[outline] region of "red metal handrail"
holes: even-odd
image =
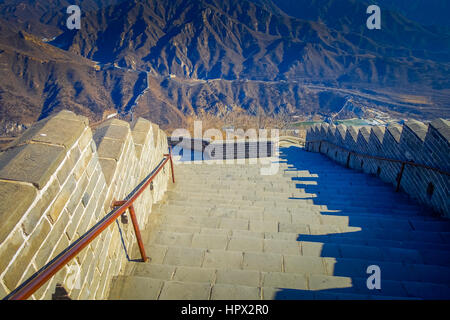
[[[172,181],[175,182],[171,150],[169,149],[169,153],[164,155],[164,157],[157,166],[123,201],[116,201],[112,204],[115,208],[89,230],[63,251],[9,294],[2,300],[24,300],[28,298],[71,260],[119,217],[128,209],[130,212],[142,259],[145,262],[148,258],[145,254],[144,246],[142,240],[133,205],[134,201],[142,194],[145,189],[162,169],[167,162],[170,160],[172,176]]]

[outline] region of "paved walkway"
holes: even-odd
[[[271,176],[260,176],[258,165],[231,165],[185,164],[175,166],[177,182],[160,208],[161,224],[148,235],[147,252],[151,259],[150,263],[134,263],[130,275],[118,277],[112,288],[110,298],[115,299],[303,299],[450,298],[450,222],[431,217],[424,209],[409,200],[406,195],[395,193],[392,187],[371,176],[342,167],[320,154],[306,152],[298,147],[281,148],[281,162],[278,174]],[[378,265],[381,271],[381,290],[368,290],[366,283],[368,275],[365,271],[369,265]]]

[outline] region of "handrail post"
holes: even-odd
[[[405,166],[405,162],[402,162],[402,164],[399,174],[397,178],[397,183],[396,190],[394,191],[398,192],[400,189],[401,181]]]
[[[170,145],[169,148],[169,156],[171,168],[172,176],[172,180],[174,184],[175,182],[174,169],[172,155],[172,149]]]
[[[134,207],[132,204],[128,209],[129,209],[130,214],[134,229],[139,248],[143,263],[144,261],[145,263],[148,259],[145,252],[145,248],[143,244],[142,238],[139,227],[135,212]]]
[[[346,164],[347,169],[348,167],[349,169],[350,159],[352,152],[350,151],[349,150]]]

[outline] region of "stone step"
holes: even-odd
[[[316,236],[308,237],[302,235],[303,241],[336,244],[365,245],[377,247],[378,246],[384,248],[388,247],[395,248],[416,249],[424,253],[430,252],[428,256],[437,260],[442,260],[438,255],[442,255],[442,251],[450,251],[450,244],[442,244],[421,242],[420,239],[413,241],[403,241],[372,239],[356,238],[349,236],[342,235],[336,236],[321,236],[318,240]],[[218,234],[222,234],[230,236],[235,235],[265,239],[287,240],[292,241],[298,241],[299,235],[295,233],[281,232],[259,232],[244,230],[221,229],[202,227],[193,227],[181,225],[176,225],[162,224],[159,229],[163,231],[186,233]],[[436,254],[432,254],[433,250],[438,252]]]
[[[117,278],[111,297],[142,299],[299,299],[447,299],[450,295],[450,222],[431,216],[429,210],[412,202],[403,194],[393,192],[393,187],[372,176],[347,169],[320,155],[301,153],[301,160],[288,158],[280,163],[278,172],[272,176],[261,176],[260,169],[268,166],[263,164],[205,165],[190,164],[176,165],[177,183],[167,195],[165,202],[156,208],[161,217],[160,223],[148,236],[145,245],[150,262],[135,264],[131,276]],[[366,283],[368,275],[366,271],[371,264],[381,268],[381,290],[369,290]]]
[[[174,231],[164,230],[157,233],[150,243],[169,246],[174,245],[208,249],[220,249],[232,251],[242,251],[263,252],[284,254],[323,257],[348,258],[362,258],[370,260],[374,260],[446,266],[450,265],[450,248],[447,250],[437,250],[432,247],[426,248],[412,248],[392,247],[386,246],[382,247],[365,244],[351,244],[343,243],[339,244],[304,241],[299,241],[293,238],[289,239],[279,239],[267,238],[261,233],[254,234],[251,232],[234,232],[220,234],[206,233],[202,233],[199,229],[194,232],[180,232],[189,230],[177,229]]]
[[[265,272],[281,272],[297,274],[311,274],[357,278],[367,278],[366,270],[369,265],[376,265],[380,267],[383,280],[418,282],[425,282],[450,286],[450,267],[413,263],[395,262],[372,259],[364,259],[309,256],[271,253],[265,252],[196,248],[181,246],[167,246],[154,244],[146,246],[146,251],[151,259],[151,263],[192,267],[227,269],[251,270]]]
[[[169,282],[178,282],[190,287],[190,291],[202,288],[191,284],[202,284],[209,285],[212,290],[211,299],[230,299],[230,291],[226,293],[228,285],[244,291],[244,296],[231,295],[239,300],[249,299],[248,291],[262,292],[261,299],[275,299],[281,296],[287,297],[302,294],[314,294],[321,293],[317,297],[333,294],[344,295],[337,299],[347,298],[352,300],[354,296],[362,295],[364,299],[372,298],[377,299],[384,297],[438,299],[444,299],[449,293],[449,287],[432,283],[388,280],[383,280],[381,290],[369,290],[366,284],[367,278],[346,277],[310,274],[297,274],[278,272],[264,272],[248,270],[237,270],[179,266],[158,264],[140,263],[135,266],[132,277],[136,277],[140,280],[149,284],[156,284],[159,280],[164,282],[161,289],[166,285],[171,286]],[[116,289],[111,292],[121,299],[126,297],[128,293]],[[150,281],[146,279],[152,279],[157,281]],[[179,285],[180,290],[183,285]]]
[[[245,219],[264,220],[277,220],[281,222],[286,222],[312,224],[317,224],[346,226],[366,228],[396,228],[396,230],[402,230],[426,232],[449,232],[449,227],[447,222],[414,220],[410,218],[401,219],[388,216],[380,216],[376,217],[370,216],[359,217],[321,214],[319,210],[307,208],[300,210],[289,211],[283,210],[262,209],[254,206],[244,208],[215,203],[209,206],[203,204],[196,206],[169,205],[163,206],[160,210],[163,214],[176,215],[222,217]]]
[[[319,224],[313,224],[280,222],[277,220],[262,220],[231,218],[226,218],[195,215],[167,215],[162,218],[162,224],[178,226],[203,227],[221,229],[233,229],[246,230],[258,232],[276,232],[297,234],[299,239],[315,239],[319,240],[331,235],[336,238],[341,237],[350,237],[355,239],[376,240],[413,241],[421,241],[425,243],[446,244],[450,244],[450,238],[447,232],[431,232],[411,230],[390,230],[387,232],[385,228],[367,227],[363,228],[350,226],[341,226],[329,224],[325,225]]]

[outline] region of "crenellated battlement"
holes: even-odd
[[[403,126],[399,125],[364,127],[358,127],[339,125],[319,124],[308,129],[306,137],[306,150],[323,153],[338,162],[350,168],[379,176],[383,181],[393,184],[397,190],[402,190],[418,201],[431,207],[445,217],[450,217],[449,206],[450,137],[450,124],[448,120],[438,119],[428,124],[413,120],[407,121]]]
[[[68,111],[62,111],[55,115],[39,121],[13,142],[9,149],[0,154],[0,217],[2,222],[0,229],[0,298],[2,298],[72,243],[110,211],[113,200],[121,200],[135,188],[161,160],[168,150],[166,135],[158,126],[141,118],[131,124],[115,119],[108,120],[92,132],[87,118],[80,116]],[[122,224],[120,230],[117,224],[113,224],[33,295],[33,299],[49,299],[55,290],[56,283],[61,283],[68,291],[72,299],[102,299],[107,297],[110,282],[113,277],[123,273],[127,258],[123,246],[132,260],[137,255],[132,253],[136,244],[132,224]],[[144,228],[148,220],[153,204],[161,199],[168,186],[169,170],[165,170],[153,180],[154,187],[145,191],[134,204],[140,227]]]

